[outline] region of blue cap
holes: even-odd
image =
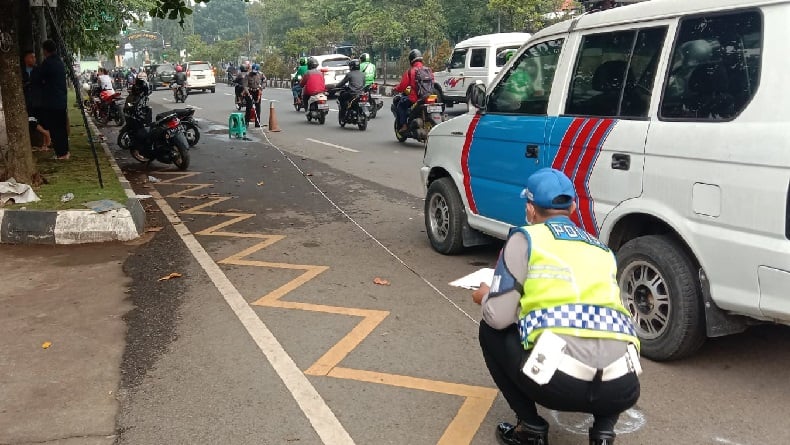
[[[562,172],[552,168],[543,168],[531,175],[527,180],[527,187],[521,193],[521,197],[526,199],[539,207],[547,209],[568,209],[577,196],[572,181]]]

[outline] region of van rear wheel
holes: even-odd
[[[706,338],[705,320],[697,269],[686,251],[671,237],[660,235],[650,235],[633,239],[625,244],[617,253],[618,272],[617,277],[624,305],[630,312],[641,343],[642,354],[649,358],[660,361],[679,359],[691,355],[703,344]]]
[[[428,188],[424,210],[426,231],[431,245],[437,252],[447,255],[459,253],[463,248],[463,242],[462,231],[464,219],[464,208],[459,194],[451,178],[445,177],[433,181]]]

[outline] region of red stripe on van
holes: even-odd
[[[570,151],[566,161],[560,163],[558,169],[562,170],[571,181],[575,182],[577,166],[581,157],[584,153],[587,141],[600,119],[581,119],[584,123],[574,137],[569,143]],[[577,212],[570,216],[574,222],[584,229],[583,222]]]
[[[482,115],[480,113],[476,113],[470,123],[466,134],[462,152],[461,165],[463,176],[464,191],[467,198],[469,209],[473,214],[478,214],[478,212],[471,188],[471,178],[469,170],[469,155],[474,133]]]
[[[574,118],[569,127],[564,135],[559,147],[558,152],[552,163],[552,167],[556,169],[561,169],[563,164],[567,161],[567,158],[570,153],[571,145],[573,141],[584,121],[584,118]]]
[[[597,228],[594,219],[593,212],[592,199],[589,188],[589,180],[590,172],[593,166],[593,161],[597,158],[602,145],[603,140],[608,133],[614,123],[614,119],[605,119],[601,120],[596,120],[598,124],[588,142],[582,151],[581,156],[581,161],[574,178],[572,178],[578,197],[577,204],[577,208],[579,215],[579,219],[584,229],[591,234],[597,234]]]

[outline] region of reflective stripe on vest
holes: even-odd
[[[544,223],[515,229],[527,236],[529,245],[528,272],[523,287],[518,324],[523,345],[527,349],[531,348],[542,330],[549,329],[556,333],[589,338],[617,339],[634,343],[639,348],[639,343],[628,310],[623,306],[616,277],[616,261],[610,249],[595,238],[574,225],[567,217],[554,217]]]

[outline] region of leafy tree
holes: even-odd
[[[213,0],[202,5],[195,7],[192,15],[194,23],[194,30],[208,43],[219,41],[236,39],[248,33],[248,24],[246,16],[247,4],[238,0]]]
[[[489,7],[490,9],[501,14],[509,19],[507,28],[511,31],[517,31],[534,32],[561,19],[553,14],[560,10],[566,2],[565,0],[489,0]]]

